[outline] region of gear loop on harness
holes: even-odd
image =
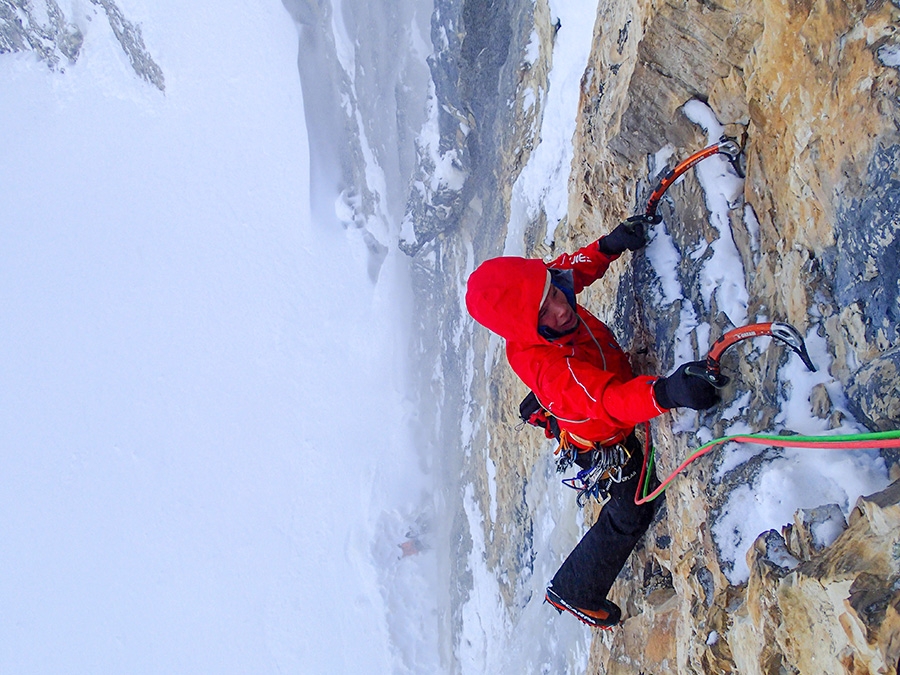
[[[558,456],[556,469],[557,473],[562,473],[569,469],[575,463],[578,453],[578,448],[570,442],[568,433],[565,429],[561,429],[559,435],[559,445],[553,454]]]
[[[603,505],[609,499],[609,489],[612,484],[626,481],[633,477],[638,471],[633,471],[628,475],[624,475],[624,468],[633,456],[631,451],[623,442],[610,446],[599,446],[590,451],[592,454],[590,466],[578,472],[575,477],[563,479],[562,483],[568,487],[577,491],[578,495],[576,501],[579,507],[583,507],[587,499],[593,497]]]

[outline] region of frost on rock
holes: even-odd
[[[76,24],[68,20],[55,0],[37,0],[36,4],[28,0],[0,0],[0,54],[18,52],[32,51],[53,70],[64,71],[64,67],[75,63],[80,55],[85,36]],[[113,0],[90,0],[94,4],[102,8],[106,13],[110,26],[136,74],[160,90],[165,91],[164,74],[146,49],[139,25],[129,22]]]
[[[128,57],[134,71],[145,80],[155,86],[161,91],[165,90],[164,76],[162,70],[154,61],[146,49],[143,40],[140,26],[128,21],[113,0],[90,0],[96,5],[100,6],[105,10],[111,27],[117,39]]]
[[[61,60],[65,63],[74,63],[78,57],[84,40],[83,34],[75,24],[67,21],[62,11],[54,0],[46,0],[46,7],[43,12],[38,11],[30,0],[0,0],[0,54],[13,52],[32,51],[52,69],[59,69]]]

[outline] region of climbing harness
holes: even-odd
[[[541,406],[538,412],[532,414],[530,424],[544,428],[547,438],[557,438],[558,446],[554,453],[557,458],[556,469],[557,473],[564,473],[577,464],[581,468],[575,477],[562,479],[562,484],[578,492],[576,502],[580,508],[592,497],[605,504],[611,485],[630,479],[636,474],[636,470],[625,476],[624,469],[632,454],[623,442],[604,446],[580,437],[568,430],[560,428],[553,415]]]
[[[637,469],[626,475],[623,469],[633,455],[624,441],[605,446],[581,437],[568,430],[560,427],[556,417],[546,409],[532,391],[520,403],[519,410],[521,422],[518,428],[527,423],[543,430],[546,438],[558,440],[558,446],[554,453],[557,457],[556,466],[557,473],[564,473],[577,464],[581,469],[575,477],[562,479],[562,483],[577,492],[577,503],[580,508],[592,497],[605,504],[611,485],[631,479],[636,474]]]

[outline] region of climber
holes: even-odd
[[[617,625],[622,612],[607,596],[613,582],[652,520],[654,503],[635,506],[634,497],[642,460],[642,450],[633,427],[678,406],[704,410],[719,401],[716,389],[703,379],[686,374],[688,367],[702,368],[702,361],[684,364],[668,377],[634,376],[630,363],[608,327],[575,301],[577,293],[604,275],[611,263],[627,250],[635,251],[646,245],[645,227],[650,217],[623,222],[609,234],[571,254],[563,254],[551,262],[513,257],[487,259],[469,277],[466,296],[467,311],[482,325],[506,339],[507,362],[535,395],[542,409],[557,423],[561,441],[575,449],[575,460],[581,467],[604,466],[606,501],[597,520],[560,567],[547,590],[546,598],[560,613],[565,609],[590,626],[605,628]]]

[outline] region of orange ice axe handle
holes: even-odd
[[[738,174],[743,178],[743,173],[739,165],[739,159],[741,152],[741,148],[735,139],[723,135],[719,141],[694,153],[679,163],[673,168],[668,169],[663,173],[648,199],[644,215],[655,218],[658,205],[664,194],[673,183],[697,163],[709,157],[719,154],[725,155]]]
[[[709,351],[704,369],[689,367],[686,372],[690,375],[704,379],[717,388],[722,388],[729,382],[729,378],[720,372],[720,360],[725,351],[735,344],[743,340],[759,337],[771,337],[785,344],[796,353],[810,371],[816,372],[816,368],[812,362],[802,336],[798,330],[789,324],[781,322],[751,324],[728,331],[717,340]]]

